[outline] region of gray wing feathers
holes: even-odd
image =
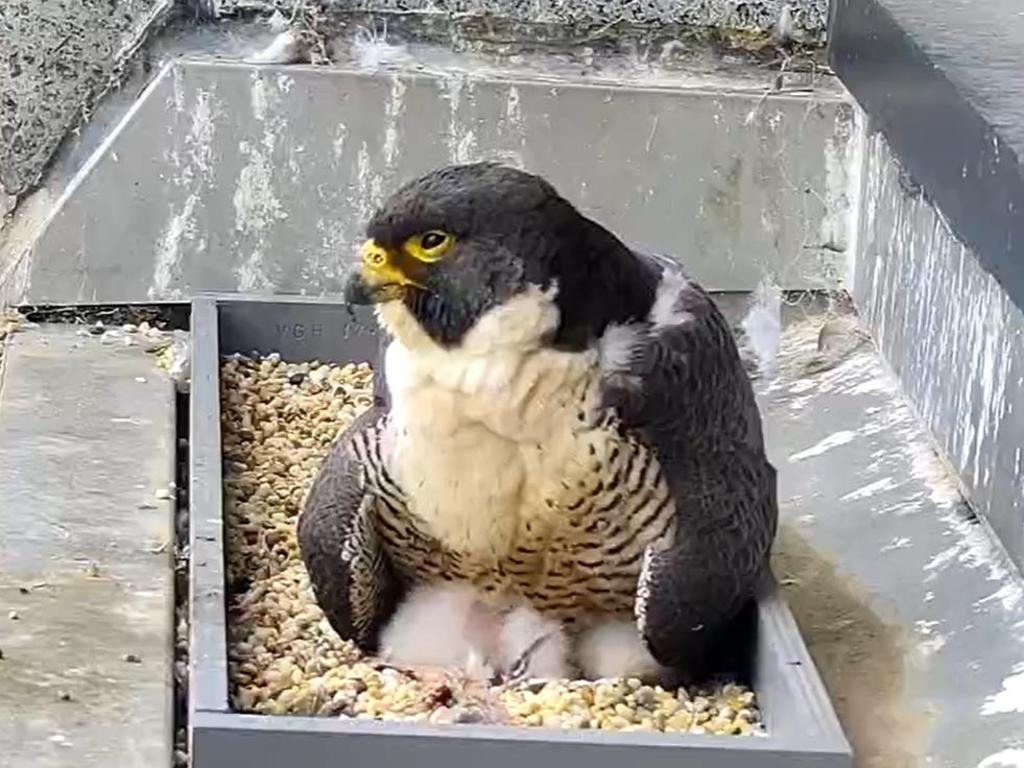
[[[354,421],[343,436],[334,443],[311,488],[297,524],[298,544],[318,602],[332,626],[341,637],[352,640],[366,651],[376,650],[379,630],[390,617],[400,596],[400,586],[380,539],[374,520],[373,498],[364,488],[364,473],[360,462],[353,457],[352,446],[364,431],[373,427],[382,416],[380,408],[371,408]]]
[[[648,550],[638,586],[636,610],[641,631],[658,661],[669,666],[693,666],[712,649],[721,632],[755,595],[764,575],[778,520],[775,473],[764,452],[760,416],[750,381],[743,367],[731,331],[711,298],[693,281],[681,280],[674,308],[681,319],[678,323],[651,327],[632,353],[627,377],[611,377],[603,390],[604,403],[616,410],[625,429],[639,435],[655,451],[676,504],[678,519],[676,539],[664,548]],[[682,272],[663,257],[642,256],[663,271]]]

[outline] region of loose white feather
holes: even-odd
[[[781,316],[782,294],[780,288],[766,278],[758,286],[754,293],[751,306],[741,325],[746,336],[746,345],[756,358],[760,375],[766,377],[773,375],[777,367],[781,338]]]
[[[264,48],[246,57],[244,61],[251,64],[291,64],[301,62],[304,57],[303,45],[297,35],[292,30],[287,30],[275,36],[274,40]]]

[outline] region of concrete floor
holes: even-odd
[[[82,336],[70,327],[45,326],[12,334],[6,351],[0,398],[0,687],[0,762],[6,768],[65,766],[109,768],[170,765],[172,738],[172,620],[173,598],[170,482],[174,479],[174,386],[139,347],[103,343],[98,336]]]
[[[939,456],[869,341],[828,370],[813,374],[820,316],[791,324],[783,336],[778,376],[759,385],[770,456],[779,471],[783,527],[777,545],[776,570],[855,751],[859,768],[902,768],[909,765],[954,768],[998,768],[1024,765],[1024,594],[1019,573],[960,496],[956,479]],[[851,341],[851,333],[841,330],[832,340]]]

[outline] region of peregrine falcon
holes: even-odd
[[[655,668],[700,672],[742,614],[748,614],[764,577],[777,523],[776,472],[765,456],[759,411],[730,329],[709,295],[671,259],[637,252],[578,210],[538,176],[490,162],[445,167],[400,187],[370,219],[359,267],[346,285],[347,302],[373,305],[388,343],[376,379],[375,403],[338,436],[310,490],[298,523],[299,546],[317,599],[336,632],[370,652],[377,649],[382,629],[411,587],[442,581],[471,584],[485,594],[512,595],[562,623],[575,639],[577,664],[591,677],[627,676]]]

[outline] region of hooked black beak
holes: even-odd
[[[344,289],[344,298],[346,303],[354,305],[367,305],[375,303],[374,296],[374,290],[366,281],[360,271],[356,270],[350,275]]]

